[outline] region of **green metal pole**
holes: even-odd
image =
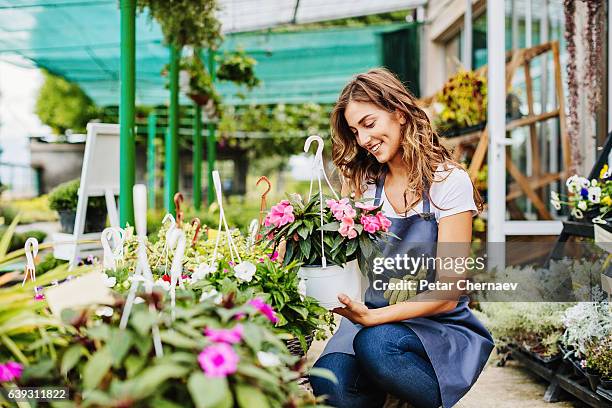
[[[165,173],[165,207],[168,212],[174,214],[175,208],[173,199],[175,194],[178,190],[178,131],[179,109],[179,87],[178,83],[179,69],[179,64],[181,48],[171,44],[170,49],[170,67],[169,72],[170,88],[169,125],[169,129],[166,135],[166,150]]]
[[[120,84],[121,90],[119,119],[120,125],[120,194],[119,204],[120,226],[134,225],[133,195],[132,190],[135,183],[135,138],[134,132],[135,110],[135,6],[136,0],[121,0],[120,5],[121,56]]]
[[[157,126],[157,116],[155,111],[151,111],[148,116],[148,121],[147,158],[148,199],[149,203],[149,208],[155,208],[155,185],[156,179],[155,175],[156,169],[156,153],[155,142]]]
[[[203,148],[202,133],[202,116],[201,118],[202,111],[201,107],[194,103],[194,122],[193,127],[194,131],[193,138],[193,201],[196,210],[200,210],[201,206],[202,196],[202,152]]]
[[[216,155],[216,147],[215,126],[216,125],[209,120],[207,126],[208,131],[207,144],[207,164],[208,180],[207,199],[208,205],[211,205],[215,200],[214,184],[212,174],[215,167]],[[216,77],[216,73],[214,57],[215,53],[214,50],[209,50],[208,55],[208,67],[211,78],[214,84]]]

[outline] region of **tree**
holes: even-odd
[[[88,122],[96,116],[98,112],[98,108],[90,97],[76,84],[72,83],[61,77],[52,74],[44,70],[45,81],[39,92],[35,107],[36,113],[43,123],[51,127],[56,134],[63,134],[69,129],[75,132],[84,132]]]

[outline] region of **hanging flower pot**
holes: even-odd
[[[320,265],[314,265],[302,266],[299,271],[300,278],[304,279],[306,287],[306,295],[314,298],[319,301],[320,305],[328,309],[344,306],[337,298],[339,293],[344,293],[353,298],[358,297],[361,292],[361,276],[358,269],[352,263],[350,266],[328,265],[325,269]]]
[[[210,95],[206,94],[193,93],[189,93],[186,95],[198,105],[201,106],[205,106],[211,98]]]

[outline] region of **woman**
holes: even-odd
[[[421,249],[429,255],[439,254],[441,244],[452,242],[468,247],[471,240],[472,217],[482,208],[482,201],[467,174],[440,143],[425,112],[417,106],[416,100],[396,77],[385,69],[379,68],[356,76],[344,88],[332,113],[333,160],[345,179],[344,193],[353,192],[359,197],[374,199],[374,205],[382,204],[382,210],[392,221],[391,229],[398,237],[393,244],[382,246],[384,256],[389,257]],[[372,281],[379,278],[388,283],[392,278],[403,277],[395,270],[387,270],[382,274],[368,274],[370,281],[363,304],[340,293],[337,299],[346,306],[333,310],[343,317],[339,328],[314,366],[331,370],[339,380],[337,384],[321,377],[310,377],[315,395],[326,395],[328,404],[341,407],[375,407],[383,405],[388,393],[416,407],[451,407],[468,391],[482,370],[493,348],[492,336],[469,310],[467,296],[451,298],[431,296],[427,301],[393,302],[397,297],[376,288]],[[431,269],[426,278],[431,281]],[[413,300],[425,294],[420,292]]]

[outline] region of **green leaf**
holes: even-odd
[[[349,240],[349,242],[347,246],[347,250],[346,255],[348,257],[354,254],[356,250],[358,247],[358,240],[356,239],[351,239],[353,240]]]
[[[126,330],[115,329],[112,331],[112,335],[107,344],[107,346],[113,358],[113,366],[117,368],[119,367],[123,359],[129,350],[132,344],[132,336],[130,332]]]
[[[301,252],[306,259],[310,257],[311,244],[310,240],[300,240],[299,243]]]
[[[133,315],[130,319],[130,325],[137,331],[139,335],[143,336],[147,336],[150,331],[152,326],[156,319],[154,315],[147,310],[141,310],[133,313]]]
[[[193,401],[196,408],[230,408],[234,405],[232,393],[230,391],[226,378],[206,377],[202,372],[195,372],[189,377],[187,386]]]
[[[235,387],[236,397],[239,407],[244,408],[266,408],[270,406],[266,397],[259,388],[254,387],[250,385],[244,384],[237,384]]]
[[[308,237],[309,233],[309,229],[306,225],[302,225],[298,230],[298,235],[304,240],[306,240]]]
[[[245,376],[250,377],[256,380],[266,382],[273,386],[277,386],[279,381],[275,376],[271,374],[267,371],[252,364],[249,364],[245,362],[241,362],[238,366],[238,373],[239,373]]]
[[[308,310],[305,308],[300,306],[294,305],[288,305],[288,307],[298,313],[303,319],[307,319],[308,315]]]
[[[314,367],[309,370],[308,376],[314,376],[322,378],[327,379],[335,384],[338,384],[338,381],[336,377],[333,372],[327,369],[315,367]]]
[[[67,349],[62,358],[60,369],[62,375],[66,376],[69,371],[77,364],[80,359],[84,354],[85,349],[82,345],[78,344],[74,345]]]
[[[340,227],[340,223],[336,221],[335,222],[331,222],[323,225],[320,229],[321,229],[324,231],[338,231],[338,230]]]
[[[173,364],[160,364],[143,370],[138,376],[129,381],[126,381],[126,385],[129,390],[129,397],[136,399],[144,399],[152,395],[163,384],[168,380],[172,378],[179,378],[183,376],[188,372],[188,368]]]
[[[343,237],[340,235],[339,235],[335,237],[333,246],[332,247],[330,251],[331,252],[335,252],[339,249],[340,245],[344,242],[344,237]],[[352,241],[354,240],[350,240],[348,241]]]
[[[200,348],[201,344],[193,339],[173,330],[166,330],[160,332],[160,336],[163,343],[169,344],[174,346],[178,348],[191,349],[195,349]]]
[[[97,387],[112,365],[113,360],[111,354],[106,347],[94,353],[92,357],[85,365],[83,371],[83,386],[85,390],[93,390]]]
[[[364,234],[359,237],[359,241],[361,252],[362,252],[364,257],[367,258],[371,257],[372,254],[374,250],[373,244],[367,236],[368,235]]]
[[[18,214],[13,220],[2,236],[2,238],[0,241],[0,258],[4,258],[6,255],[8,250],[15,231],[16,227],[19,222],[20,214]]]
[[[135,355],[131,355],[126,358],[124,365],[127,372],[127,377],[130,378],[135,377],[137,373],[141,371],[143,367],[147,364],[147,358]]]

